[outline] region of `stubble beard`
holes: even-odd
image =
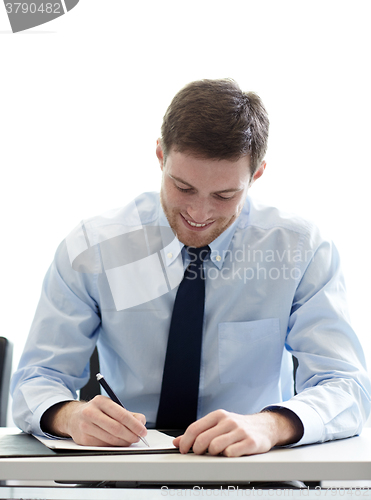
[[[228,219],[226,218],[222,218],[216,219],[214,223],[215,227],[211,227],[210,230],[203,232],[194,232],[194,234],[189,234],[192,230],[187,231],[187,230],[180,218],[180,210],[175,208],[170,210],[166,205],[160,191],[160,202],[169,224],[175,235],[181,243],[187,246],[198,248],[208,245],[219,236],[236,220],[237,216],[234,215]]]

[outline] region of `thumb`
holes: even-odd
[[[181,438],[184,436],[182,435],[177,437],[173,440],[173,444],[174,446],[179,448]]]

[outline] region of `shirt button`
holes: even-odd
[[[220,255],[217,255],[216,257],[216,261],[220,262],[222,258]]]
[[[170,251],[167,255],[168,259],[170,259],[174,256],[173,255]]]

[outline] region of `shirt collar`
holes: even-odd
[[[216,267],[220,270],[224,263],[225,258],[233,236],[235,232],[238,223],[238,219],[213,241],[209,245],[211,250],[210,255],[210,259]]]
[[[248,195],[247,197],[244,206],[238,218],[234,221],[232,225],[228,228],[217,238],[209,245],[211,249],[210,259],[213,263],[219,270],[222,269],[225,259],[228,254],[228,250],[231,244],[231,242],[237,228],[241,229],[245,228],[248,224],[250,208],[250,199]]]

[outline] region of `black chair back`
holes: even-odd
[[[96,374],[100,372],[99,364],[99,360],[97,348],[96,347],[90,359],[90,378],[88,382],[80,391],[80,400],[84,401],[88,401],[94,398],[95,396],[100,394],[100,385],[96,378]]]
[[[12,366],[12,361],[13,347],[10,341],[4,337],[0,337],[0,426],[5,428],[7,421],[7,413],[9,397],[9,390]]]

